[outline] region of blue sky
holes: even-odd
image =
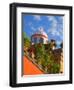
[[[35,31],[36,33],[39,28],[43,28],[46,33],[47,33],[49,40],[50,41],[52,39],[56,40],[57,45],[59,46],[59,45],[63,40],[63,18],[64,16],[50,15],[34,15],[28,14],[24,14],[22,15],[23,25],[23,30],[30,39],[31,35],[35,33]]]

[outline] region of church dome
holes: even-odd
[[[48,37],[48,36],[46,32],[45,33],[44,28],[40,27],[37,31],[37,32],[34,33],[36,34],[40,34],[46,37],[47,39]]]
[[[44,32],[44,29],[42,27],[40,28],[31,36],[32,44],[39,43],[47,44],[48,42],[48,34],[47,36],[46,32]]]

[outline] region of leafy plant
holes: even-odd
[[[59,73],[60,68],[60,64],[54,63],[53,64],[50,71],[52,72],[50,73]]]
[[[27,36],[25,32],[23,34],[24,42],[25,49],[26,47],[28,49],[30,47],[30,43],[31,43],[29,38]]]

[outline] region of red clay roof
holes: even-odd
[[[23,58],[23,75],[30,75],[41,74],[45,74],[37,67],[29,60],[28,59],[25,55]]]

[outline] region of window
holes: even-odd
[[[42,43],[43,43],[43,38],[40,38],[39,42]]]
[[[37,38],[34,38],[34,43],[37,43]]]

